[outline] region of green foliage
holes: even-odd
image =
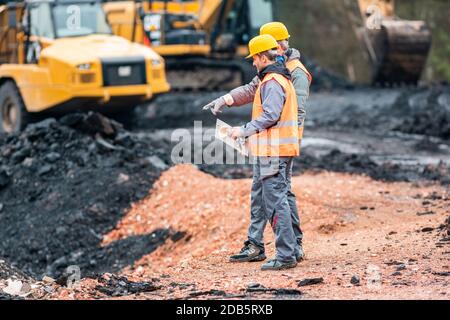
[[[450,33],[443,30],[443,29],[439,29],[434,31],[434,41],[440,45],[435,45],[430,58],[430,62],[438,77],[438,78],[450,80]]]

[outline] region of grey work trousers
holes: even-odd
[[[303,234],[301,230],[295,195],[291,189],[291,182],[293,161],[293,157],[257,157],[253,167],[253,181],[251,193],[251,217],[250,226],[248,230],[248,239],[246,243],[252,243],[264,251],[263,235],[267,221],[271,223],[273,231],[275,232],[275,243],[277,250],[277,259],[283,262],[291,262],[299,253],[299,246],[301,245]]]

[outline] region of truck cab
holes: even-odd
[[[100,1],[70,0],[39,0],[20,3],[10,3],[0,7],[0,15],[3,25],[2,34],[4,40],[0,45],[0,132],[12,132],[22,130],[33,114],[45,114],[64,113],[74,110],[95,110],[106,113],[124,112],[131,111],[133,107],[150,99],[156,94],[167,92],[171,89],[165,77],[165,64],[161,56],[149,47],[135,43],[113,34]]]

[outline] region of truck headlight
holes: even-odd
[[[161,65],[161,60],[159,59],[152,59],[152,64],[153,66],[157,66]]]
[[[90,70],[92,66],[90,63],[85,63],[77,65],[77,69],[80,70]]]

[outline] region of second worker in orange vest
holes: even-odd
[[[261,193],[252,204],[252,212],[255,212],[256,207],[261,208],[266,218],[270,223],[275,234],[276,257],[261,266],[261,270],[278,270],[295,267],[297,263],[298,250],[295,236],[292,226],[291,210],[288,200],[288,193],[291,189],[289,169],[292,165],[293,158],[299,155],[298,104],[295,89],[291,81],[290,73],[283,63],[276,62],[278,45],[275,39],[270,35],[261,35],[252,39],[249,44],[250,53],[249,57],[253,57],[253,64],[257,68],[260,82],[256,91],[253,103],[252,120],[244,126],[233,128],[230,132],[231,138],[248,137],[251,156],[255,156],[256,162],[254,168],[252,193],[255,185]],[[253,243],[250,238],[250,242],[240,254],[244,257],[249,257],[249,261],[265,260],[264,245],[260,243]],[[242,262],[243,258],[234,260]]]

